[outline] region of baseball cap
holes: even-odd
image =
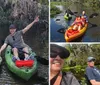
[[[93,57],[88,57],[87,60],[89,62],[97,60]]]
[[[67,49],[61,46],[55,44],[51,44],[50,47],[50,57],[53,58],[57,57],[58,54],[60,57],[60,58],[64,59],[68,57],[69,57],[70,53]]]
[[[9,29],[16,29],[16,26],[13,24],[12,23],[9,27]]]

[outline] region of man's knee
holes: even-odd
[[[12,51],[14,52],[18,52],[18,49],[17,48],[13,48]]]
[[[28,47],[24,47],[23,50],[23,51],[28,52]]]

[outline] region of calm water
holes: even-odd
[[[38,64],[38,70],[36,74],[31,77],[28,81],[26,81],[15,75],[14,73],[10,72],[8,68],[7,67],[4,56],[4,53],[2,53],[3,61],[0,67],[0,85],[48,85],[48,65],[43,65],[39,63]],[[24,35],[24,39],[25,43],[29,45],[36,54],[47,59],[48,59],[48,44],[47,40],[48,41],[47,39],[45,40],[42,39],[42,36],[45,36],[43,35],[47,36],[46,32],[45,34],[42,34],[43,31],[41,30],[45,30],[43,26],[39,26],[40,25],[40,23],[37,28],[37,26],[33,26],[33,28],[32,28]],[[0,27],[0,48],[1,46],[1,40],[4,40],[5,38],[9,33],[9,31],[7,25],[6,27]],[[21,27],[20,29],[22,29]]]
[[[64,27],[63,26],[56,24],[54,20],[52,18],[51,20],[51,24],[50,28],[51,26],[50,32],[51,30],[50,34],[51,32],[51,41],[56,42],[64,42],[65,40],[64,39],[64,35],[61,33],[60,33],[56,31],[60,29]]]
[[[98,16],[94,18],[90,18],[88,19],[90,23],[98,25],[94,27],[90,24],[88,24],[88,27],[85,34],[81,37],[74,41],[75,42],[99,42],[100,40],[100,16]],[[51,21],[50,28],[50,32],[51,38],[50,36],[51,42],[65,42],[64,35],[63,33],[60,33],[56,31],[62,28],[68,28],[67,26],[65,27],[65,22],[63,18],[64,13],[63,15],[61,14],[62,15],[58,15],[57,14],[56,19],[60,19],[58,23],[57,21],[56,23],[55,18],[51,18],[51,19],[50,23]],[[72,7],[69,8],[71,9],[71,10],[75,12],[75,11],[79,13],[77,14],[80,15],[83,9],[78,7],[80,6],[81,8],[80,4],[76,5],[75,6],[73,4]],[[85,8],[87,16],[89,17],[93,12],[94,14],[94,11],[90,8],[91,9],[87,9]],[[74,9],[73,7],[74,6]],[[73,23],[73,20],[72,21]]]

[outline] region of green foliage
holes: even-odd
[[[42,4],[48,5],[48,0],[40,0],[39,2]]]
[[[63,71],[67,72],[70,71],[73,73],[80,82],[80,85],[88,85],[86,83],[85,74],[85,70],[87,66],[88,65],[82,65],[84,66],[78,65],[72,67],[66,66],[63,67]],[[100,68],[100,65],[96,65],[97,68]]]
[[[54,5],[63,5],[63,6],[67,4],[67,2],[52,2],[49,4]]]
[[[21,27],[25,25],[23,24],[26,24],[31,22],[35,19],[34,18],[37,14],[39,15],[41,19],[47,20],[48,18],[48,0],[44,0],[46,1],[42,0],[39,0],[39,3],[41,3],[40,5],[41,7],[39,8],[40,12],[40,14],[38,14],[38,8],[38,2],[34,3],[33,1],[32,3],[32,0],[29,1],[25,0],[8,0],[4,1],[6,0],[1,0],[0,3],[0,24],[1,26],[6,25],[11,25],[9,24],[14,23],[18,25],[21,25]],[[44,1],[44,3],[42,2]]]
[[[58,14],[61,13],[60,8],[59,10],[56,6],[52,5],[51,4],[50,12],[50,16],[53,17]]]

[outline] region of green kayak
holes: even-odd
[[[24,67],[18,68],[12,60],[12,56],[13,56],[11,52],[11,46],[7,45],[9,46],[6,48],[5,57],[6,62],[8,67],[10,71],[14,73],[18,76],[22,78],[22,79],[29,80],[31,76],[37,72],[37,61],[35,57],[34,60],[34,65],[31,67]],[[37,55],[35,53],[30,50],[30,54],[34,56]]]

